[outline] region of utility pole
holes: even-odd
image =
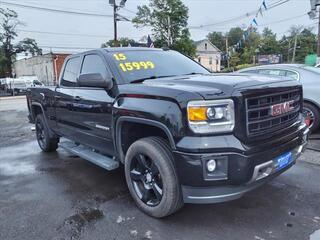
[[[292,63],[296,62],[295,61],[296,52],[297,44],[298,33],[296,33],[294,43],[293,55],[292,59]]]
[[[226,35],[226,54],[227,62],[228,70],[230,68],[229,55],[229,48],[228,39],[228,35]]]
[[[290,61],[290,57],[291,45],[291,41],[292,40],[288,39],[288,45],[289,43],[288,49],[288,53],[287,60],[288,64]]]
[[[114,2],[113,5],[113,13],[114,29],[114,47],[117,47],[118,46],[117,35],[117,9],[118,5],[117,7],[115,0],[112,2]]]
[[[319,16],[318,27],[318,35],[317,50],[317,56],[320,57],[320,8],[318,12]]]
[[[168,37],[167,35],[167,43],[169,48],[171,45],[171,21],[170,16],[167,17],[168,21],[168,29],[167,33]]]
[[[109,3],[112,7],[113,5],[113,12],[114,30],[114,47],[115,47],[119,46],[117,36],[117,22],[120,21],[128,21],[130,20],[123,16],[122,16],[116,12],[122,7],[124,7],[127,0],[121,0],[120,4],[118,5],[117,6],[116,0],[109,0]]]

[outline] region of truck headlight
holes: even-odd
[[[192,131],[196,133],[212,133],[231,132],[234,128],[235,123],[234,110],[234,102],[230,99],[225,99],[223,100],[196,101],[192,101],[188,103],[187,112],[188,110],[188,120],[189,126]]]

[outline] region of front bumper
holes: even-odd
[[[233,200],[239,198],[245,193],[258,187],[277,176],[288,169],[295,164],[296,160],[304,150],[306,146],[309,134],[309,130],[306,126],[301,125],[297,132],[296,136],[277,146],[272,148],[250,154],[234,152],[195,154],[189,154],[175,153],[179,179],[182,185],[183,198],[185,203],[215,203]],[[228,173],[226,178],[217,179],[213,178],[206,178],[204,170],[204,163],[203,159],[213,158],[218,156],[228,158]],[[283,169],[276,171],[276,165],[273,159],[290,150],[292,154],[292,162]]]

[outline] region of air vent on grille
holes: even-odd
[[[284,127],[288,126],[296,121],[299,115],[301,105],[300,96],[300,90],[296,90],[292,91],[279,93],[261,96],[257,97],[247,98],[246,101],[247,135],[251,136],[255,136],[273,132]],[[279,114],[273,114],[272,110],[272,106],[282,103],[290,104],[290,110],[286,109],[287,111],[280,112]]]

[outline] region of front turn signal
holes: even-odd
[[[191,121],[204,121],[208,120],[207,113],[207,107],[189,107],[188,110],[188,120]]]

